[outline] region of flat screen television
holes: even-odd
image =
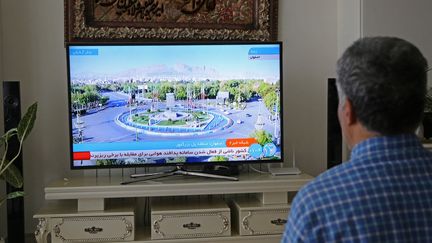
[[[71,169],[94,168],[113,168],[151,166],[199,164],[231,164],[266,162],[282,162],[283,155],[282,120],[282,42],[262,43],[253,42],[245,43],[213,43],[75,44],[67,44],[71,161]]]

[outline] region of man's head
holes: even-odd
[[[427,78],[427,61],[416,47],[410,43],[402,39],[387,37],[374,37],[370,38],[364,38],[357,41],[347,49],[337,63],[337,84],[340,101],[339,106],[339,117],[344,135],[351,147],[365,138],[378,135],[392,135],[413,132],[422,119],[425,99]]]

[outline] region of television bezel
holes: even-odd
[[[283,41],[267,41],[263,42],[255,41],[208,41],[204,42],[196,41],[183,41],[181,42],[124,42],[120,43],[92,42],[66,43],[65,47],[66,51],[67,72],[68,110],[68,117],[69,129],[68,133],[69,137],[69,147],[70,169],[73,170],[100,169],[114,169],[156,167],[173,167],[180,166],[184,167],[193,166],[216,165],[235,166],[246,164],[273,163],[283,163],[284,159],[284,138],[283,119],[284,115],[283,102]],[[74,166],[73,153],[72,119],[71,106],[71,91],[70,62],[70,47],[79,46],[159,46],[182,45],[233,45],[257,45],[279,45],[279,62],[280,78],[279,82],[280,116],[280,159],[271,159],[241,160],[217,162],[210,162],[206,161],[189,163],[164,163],[134,164],[112,165],[78,166]]]

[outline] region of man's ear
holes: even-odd
[[[348,98],[346,98],[342,109],[342,115],[344,116],[345,120],[347,123],[347,125],[352,125],[356,123],[357,122],[357,118],[354,111],[352,103]]]

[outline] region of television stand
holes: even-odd
[[[119,174],[106,176],[83,176],[53,181],[44,188],[46,203],[33,217],[39,222],[34,233],[38,243],[95,242],[172,243],[186,242],[191,243],[275,243],[280,241],[290,206],[290,201],[296,192],[314,178],[306,174],[274,177],[268,174],[251,173],[238,174],[239,181],[219,180],[210,180],[199,177],[170,177],[155,183],[138,183],[134,185],[119,185],[126,178]],[[213,200],[225,199],[230,209],[231,216],[219,216],[223,210],[214,210],[206,207]],[[179,208],[173,214],[151,220],[151,215],[161,215],[170,206]],[[152,239],[152,233],[161,236],[159,232],[166,233],[166,236],[182,233],[183,237],[177,238]],[[226,222],[232,230],[220,231],[218,222]],[[198,237],[196,233],[211,232],[213,235]],[[162,222],[173,222],[166,231]],[[198,223],[202,227],[193,228],[193,223]],[[221,234],[230,231],[231,235],[226,236]],[[186,200],[186,207],[182,202]]]
[[[176,166],[176,168],[172,170],[168,171],[164,171],[151,173],[135,174],[130,175],[131,178],[139,178],[136,180],[125,181],[120,184],[124,185],[143,181],[156,179],[170,176],[179,175],[195,176],[200,177],[219,179],[221,179],[233,181],[238,181],[238,178],[229,176],[221,175],[206,173],[195,171],[189,171],[185,169],[180,166]]]

